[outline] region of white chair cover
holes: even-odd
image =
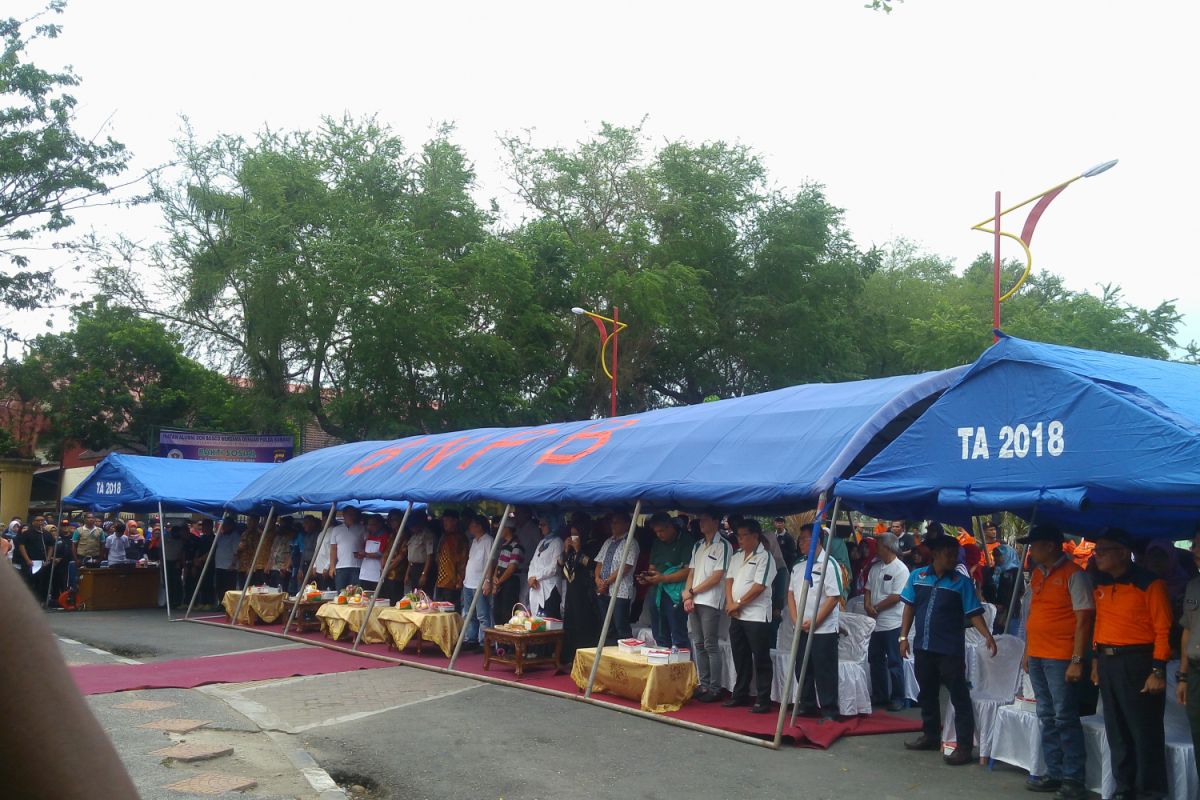
[[[864,614],[852,613],[841,613],[839,624],[839,660],[867,664],[870,638],[876,626],[876,621]]]
[[[993,630],[993,626],[996,616],[997,610],[995,605],[988,603],[982,603],[984,614],[984,623],[989,631]],[[966,640],[969,647],[973,645],[978,647],[984,645],[987,640],[973,627],[969,627],[966,632]]]
[[[864,615],[842,613],[840,617],[839,633],[838,694],[839,715],[848,716],[870,714],[872,710],[870,694],[869,671],[866,663],[868,642],[875,625],[874,620]],[[772,650],[773,667],[772,699],[778,703],[782,698],[790,651],[791,622],[785,619],[778,638],[779,647]],[[792,686],[791,698],[794,703],[799,695],[799,687],[793,672],[790,677]],[[798,655],[798,659],[803,657],[802,650]],[[785,637],[784,626],[789,629]]]
[[[975,676],[971,679],[972,685],[971,696],[976,725],[975,742],[979,747],[979,758],[990,758],[998,709],[1013,702],[1017,691],[1024,642],[1018,637],[1010,635],[996,636],[997,654],[994,658],[988,654],[985,646],[978,648],[976,653]],[[956,736],[952,703],[947,703],[943,715],[943,743],[956,742]]]
[[[862,595],[857,595],[846,601],[845,610],[846,612],[865,615],[865,597]]]
[[[653,633],[652,628],[648,626],[636,626],[633,630],[633,634],[634,638],[643,640],[648,645],[653,646],[657,646]],[[695,649],[693,644],[692,650]]]

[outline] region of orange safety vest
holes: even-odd
[[[1094,593],[1096,609],[1096,620],[1093,640],[1096,645],[1125,646],[1148,644],[1153,646],[1154,660],[1164,663],[1170,658],[1171,652],[1168,640],[1173,614],[1164,581],[1139,564],[1133,564],[1124,576],[1116,580],[1100,572],[1095,580]]]
[[[1027,623],[1027,654],[1031,657],[1067,660],[1073,656],[1076,617],[1069,588],[1069,580],[1082,569],[1067,557],[1047,574],[1035,565],[1031,575],[1031,600]]]

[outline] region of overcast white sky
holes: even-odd
[[[1186,317],[1179,341],[1200,340],[1200,296],[1194,242],[1200,167],[1195,99],[1200,53],[1193,40],[1200,18],[1195,3],[1061,0],[906,0],[891,15],[865,10],[861,0],[808,0],[798,3],[625,2],[333,3],[211,0],[201,3],[70,0],[63,37],[34,53],[45,66],[70,63],[82,74],[80,128],[89,131],[111,116],[111,134],[131,147],[138,169],[168,161],[181,114],[188,114],[200,135],[315,126],[322,114],[376,113],[415,147],[438,121],[452,121],[480,173],[481,195],[512,203],[495,135],[532,127],[537,144],[571,144],[605,121],[630,125],[646,115],[652,137],[741,141],[763,154],[775,184],[786,189],[810,179],[824,183],[862,247],[905,237],[965,265],[992,242],[969,226],[991,212],[995,189],[1014,203],[1112,157],[1122,161],[1112,172],[1072,185],[1044,215],[1034,242],[1035,267],[1058,272],[1077,290],[1118,282],[1131,302],[1148,306],[1175,297]],[[154,214],[142,211],[82,216],[80,227],[151,236]],[[18,321],[25,334],[41,330],[44,314]],[[5,15],[35,10],[37,3],[10,0]]]

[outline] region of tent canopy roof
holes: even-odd
[[[1002,336],[925,414],[853,477],[841,482],[835,492],[853,507],[881,517],[931,518],[964,525],[971,515],[1010,510],[1044,522],[1053,522],[1072,532],[1093,532],[1112,525],[1143,536],[1172,535],[1190,536],[1200,513],[1200,368],[1189,365],[1046,344]]]
[[[924,374],[836,384],[805,385],[733,399],[600,420],[570,422],[523,428],[493,428],[342,445],[305,454],[263,475],[229,503],[232,510],[260,513],[272,504],[342,503],[362,498],[407,499],[429,503],[474,503],[486,500],[543,507],[599,508],[627,505],[640,498],[647,507],[692,508],[714,505],[729,509],[785,510],[808,506],[840,476],[854,470],[953,382],[966,367]]]
[[[189,460],[113,453],[105,457],[73,492],[64,499],[64,504],[101,512],[120,510],[143,512],[157,511],[160,502],[165,509],[206,514],[219,514],[230,499],[256,479],[278,466],[273,463],[251,463]]]

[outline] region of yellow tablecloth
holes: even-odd
[[[338,604],[334,602],[328,602],[321,606],[316,613],[325,634],[336,641],[340,639],[347,627],[352,633],[357,634],[366,616],[367,604]],[[379,615],[388,608],[377,606],[372,612],[371,619],[361,641],[368,643],[381,643],[386,641],[386,632],[379,620]]]
[[[386,628],[398,650],[403,650],[419,630],[422,639],[435,643],[448,658],[452,655],[453,649],[460,635],[463,625],[462,617],[457,613],[449,612],[421,612],[408,609],[388,608],[380,614],[379,619]]]
[[[642,710],[657,713],[677,711],[690,700],[699,682],[694,662],[659,665],[648,664],[644,656],[620,652],[619,647],[604,647],[593,691],[610,693],[627,699],[640,701]],[[577,650],[570,675],[580,690],[586,689],[595,654],[595,647]]]
[[[243,624],[254,624],[254,616],[269,624],[275,622],[283,613],[286,594],[281,592],[267,594],[257,593],[250,593],[243,604],[237,622]],[[232,618],[242,592],[230,589],[223,597],[222,604],[228,616]]]

